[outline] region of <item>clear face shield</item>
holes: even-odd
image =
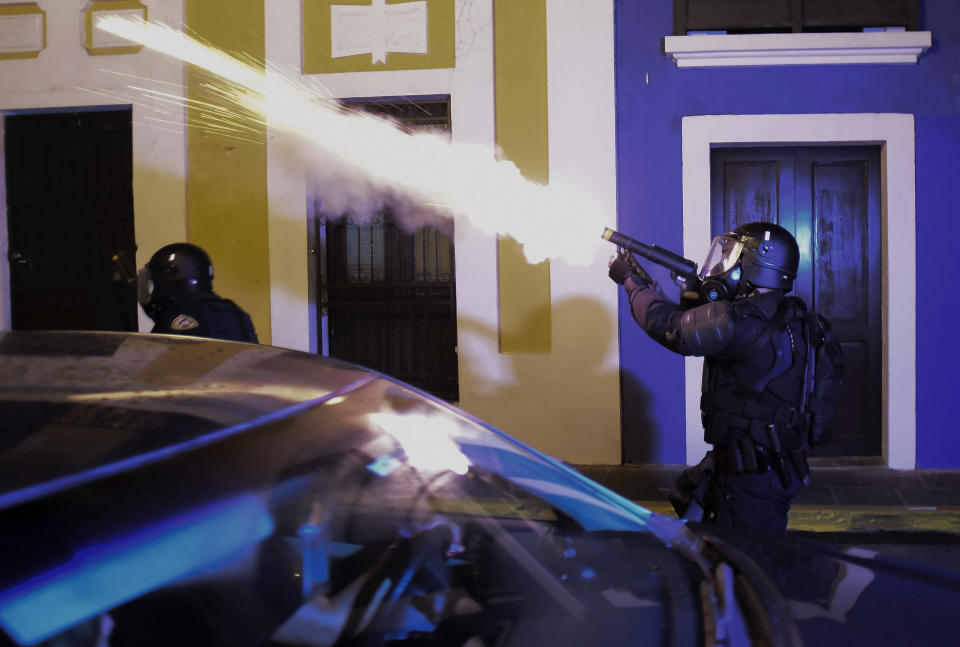
[[[740,258],[744,245],[739,238],[727,235],[721,235],[715,237],[699,274],[701,280],[721,275],[727,272],[736,265]]]
[[[154,287],[154,283],[152,279],[152,273],[148,267],[143,267],[138,271],[137,278],[137,294],[139,303],[145,307],[149,304],[152,297]]]

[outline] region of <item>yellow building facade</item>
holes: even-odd
[[[161,245],[185,239],[205,247],[215,261],[217,292],[240,303],[253,317],[261,342],[301,350],[319,349],[315,298],[311,282],[310,165],[264,124],[247,126],[243,137],[196,127],[198,106],[223,100],[210,90],[209,76],[161,53],[99,32],[95,20],[100,11],[134,15],[198,36],[212,45],[326,89],[332,98],[449,97],[452,143],[487,146],[491,159],[509,159],[533,182],[572,185],[589,195],[608,223],[616,222],[616,188],[613,1],[557,2],[542,0],[53,0],[0,2],[0,112],[106,105],[132,105],[134,221],[138,267]],[[485,233],[468,222],[457,222],[455,232],[460,407],[543,451],[576,463],[620,463],[620,389],[616,287],[606,278],[606,249],[587,267],[554,259],[530,265],[513,239]],[[0,327],[10,328],[9,275],[0,275]],[[182,103],[165,105],[163,116],[143,95],[144,88],[183,98]],[[6,248],[6,211],[2,211],[2,237]],[[150,321],[141,313],[140,330],[149,330]],[[556,230],[569,226],[558,217]]]

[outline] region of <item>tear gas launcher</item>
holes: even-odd
[[[605,228],[601,237],[622,249],[639,255],[669,270],[673,279],[683,286],[685,290],[697,292],[700,282],[696,263],[682,256],[656,245],[648,245],[609,228]]]

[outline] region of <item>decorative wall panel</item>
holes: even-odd
[[[442,68],[455,67],[455,0],[303,0],[303,68],[304,74]]]
[[[143,49],[143,45],[126,39],[97,28],[96,23],[97,19],[106,15],[116,15],[133,18],[147,19],[147,7],[138,0],[98,0],[89,3],[85,11],[84,46],[91,55],[117,55],[138,53]]]
[[[36,2],[5,5],[0,5],[0,59],[36,58],[46,46],[46,15]]]

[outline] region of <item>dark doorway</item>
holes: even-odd
[[[132,277],[135,250],[132,179],[132,135],[130,107],[89,110],[62,110],[24,114],[7,114],[4,119],[5,140],[7,218],[11,291],[11,323],[13,330],[37,330],[44,329],[137,331],[136,295]]]
[[[369,222],[356,224],[349,215],[321,213],[319,208],[313,208],[313,226],[318,265],[317,272],[318,335],[324,338],[320,350],[331,356],[367,366],[407,382],[448,401],[458,400],[455,268],[452,228],[442,232],[427,226],[411,232],[401,228],[388,207]],[[450,131],[449,99],[403,99],[351,102],[349,107],[389,117],[409,130],[431,129]],[[315,201],[322,204],[322,194]]]
[[[833,441],[813,453],[820,456],[873,456],[881,454],[881,292],[880,151],[878,146],[856,147],[718,148],[711,152],[711,227],[714,235],[750,221],[775,222],[793,232],[801,248],[801,263],[794,293],[830,320],[846,354],[846,377],[841,410]]]

